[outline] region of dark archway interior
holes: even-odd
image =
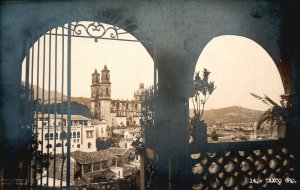
[[[281,75],[285,91],[291,94],[293,105],[287,131],[287,141],[281,142],[296,156],[295,169],[295,175],[299,177],[299,145],[297,139],[300,133],[298,128],[300,104],[299,46],[300,20],[299,13],[295,1],[220,1],[179,1],[175,3],[171,0],[163,1],[138,1],[130,0],[125,5],[123,1],[105,1],[66,1],[62,2],[54,1],[17,1],[13,2],[5,1],[1,4],[1,80],[0,84],[1,94],[1,140],[1,158],[0,169],[4,176],[14,176],[14,172],[19,168],[10,169],[6,166],[16,166],[18,152],[22,147],[22,136],[18,132],[18,122],[21,116],[19,102],[21,74],[21,64],[27,50],[32,44],[28,41],[33,41],[50,29],[60,24],[76,20],[100,20],[106,23],[129,25],[128,31],[141,41],[150,41],[151,45],[143,43],[153,58],[157,66],[159,78],[158,91],[158,97],[155,101],[155,124],[148,134],[146,146],[154,151],[155,158],[147,160],[156,166],[159,179],[154,182],[162,189],[167,189],[169,176],[170,166],[172,166],[172,184],[174,189],[182,189],[193,184],[192,180],[198,180],[191,172],[190,148],[187,142],[188,134],[186,115],[186,101],[191,93],[191,80],[198,56],[209,40],[216,36],[223,35],[239,35],[252,39],[262,46],[270,55],[274,61]],[[200,147],[207,151],[216,151],[226,149],[235,149],[235,145],[224,145],[217,147]],[[272,143],[262,146],[258,143],[252,146],[264,148],[273,147]],[[244,144],[240,146],[247,150],[253,145]],[[298,184],[288,187],[297,189]]]

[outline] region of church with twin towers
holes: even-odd
[[[107,67],[106,64],[102,70],[100,75],[96,68],[92,75],[91,94],[91,114],[93,119],[104,120],[106,121],[109,127],[114,127],[137,126],[139,125],[139,121],[141,117],[141,102],[144,98],[142,93],[145,91],[144,84],[140,83],[139,87],[133,94],[133,100],[111,100],[111,85],[113,85],[110,80],[110,71]]]

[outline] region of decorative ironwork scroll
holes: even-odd
[[[110,25],[106,25],[102,23],[98,22],[93,22],[88,24],[85,22],[76,22],[73,26],[73,35],[85,35],[90,37],[95,38],[109,37],[113,39],[119,39],[119,35],[124,34],[128,33],[126,32],[120,32],[123,31],[119,28],[115,26]]]

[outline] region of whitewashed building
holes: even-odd
[[[62,151],[67,152],[67,127],[66,123],[67,119],[67,114],[62,117],[58,113],[56,116],[53,114],[47,115],[49,114],[38,114],[38,140],[42,142],[39,147],[39,150],[43,150],[43,152],[47,152],[47,149],[49,149],[49,152],[54,152],[54,148],[56,148],[56,153],[61,155]],[[93,125],[91,125],[91,119],[88,118],[81,115],[71,115],[71,152],[78,151],[78,150],[86,152],[91,152],[96,151],[96,127]]]
[[[111,133],[108,126],[108,122],[105,120],[92,120],[91,123],[94,127],[95,125],[96,131],[96,138],[106,139],[111,137]]]
[[[137,140],[137,139],[140,134],[140,127],[136,127],[134,128],[129,128],[125,129],[121,132],[123,132],[123,138],[120,139],[119,146],[121,148],[133,148],[132,146],[132,142],[136,140]]]

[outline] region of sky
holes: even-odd
[[[267,52],[262,47],[252,40],[243,37],[226,35],[227,36],[220,36],[213,39],[206,45],[199,57],[195,70],[202,72],[204,67],[211,72],[210,77],[211,81],[214,81],[216,88],[206,105],[206,109],[211,109],[230,106],[234,105],[257,110],[265,110],[269,107],[267,106],[250,95],[251,92],[261,96],[267,95],[277,102],[280,100],[280,95],[284,93],[283,85],[280,76],[279,72],[274,62]]]
[[[113,99],[133,99],[134,92],[138,89],[140,83],[144,83],[145,88],[153,84],[153,60],[146,50],[140,42],[132,42],[109,40],[99,40],[96,43],[94,39],[82,38],[72,38],[71,65],[71,92],[73,97],[91,97],[91,90],[92,72],[93,74],[96,68],[99,74],[106,64],[106,67],[110,70],[111,82],[111,91]],[[62,76],[62,43],[57,45],[58,53],[57,55],[58,63],[57,87],[59,92],[61,92]],[[51,37],[51,73],[50,72],[51,80],[50,89],[54,91],[54,63],[55,59],[54,44],[55,37]],[[49,74],[49,36],[46,36],[46,50],[45,77],[47,81]],[[43,49],[43,38],[40,38],[40,74],[39,85],[41,88],[42,80],[41,75],[43,71],[42,65],[43,61],[42,53]],[[65,90],[64,94],[66,94],[66,78],[67,74],[66,70],[67,58],[66,60],[67,54],[66,48],[67,44],[67,38],[65,38],[65,58],[64,62],[65,77],[64,82]],[[37,41],[34,46],[35,50],[34,61],[35,63],[34,76],[37,76],[36,67],[37,53],[38,45]],[[131,34],[125,34],[121,36],[121,38],[126,39],[136,40]],[[25,61],[23,61],[23,69],[22,79],[25,80]],[[45,84],[45,89],[48,89],[48,82],[47,82]],[[58,37],[58,42],[62,41],[62,37]],[[33,84],[37,84],[37,79],[35,79]],[[55,33],[53,29],[51,33]]]
[[[265,94],[269,96],[276,101],[279,102],[279,95],[284,93],[283,87],[279,73],[272,59],[264,49],[252,40],[243,37],[235,36],[221,36],[213,39],[207,44],[200,55],[196,66],[195,71],[202,71],[205,67],[211,72],[210,79],[215,82],[216,88],[206,105],[206,109],[211,109],[231,106],[235,105],[247,108],[261,110],[266,110],[268,107],[250,95],[250,92],[263,96]],[[112,96],[113,99],[133,99],[133,92],[138,89],[140,82],[145,83],[145,87],[153,84],[153,60],[141,43],[137,42],[130,42],[107,40],[99,40],[95,43],[94,39],[78,38],[72,38],[72,76],[71,85],[73,97],[90,97],[91,89],[91,75],[96,68],[100,74],[105,64],[110,71]],[[62,66],[61,43],[57,46],[58,51],[57,58],[58,62],[57,87],[59,92],[61,92],[62,75],[61,71]],[[46,45],[45,76],[46,80],[44,89],[48,89],[49,63],[49,37],[46,35]],[[54,37],[52,37],[51,60],[51,90],[54,90],[54,63],[55,59],[54,44]],[[35,50],[34,61],[34,84],[37,84],[36,74],[37,61],[37,41],[34,46]],[[40,57],[40,72],[39,83],[41,88],[42,79],[41,74],[43,72],[42,67],[43,57],[41,52]],[[25,80],[25,67],[24,60],[22,71],[22,80]],[[125,34],[123,38],[130,39],[136,39],[129,34]],[[43,37],[40,40],[40,53],[43,49]],[[66,92],[66,58],[65,61],[65,78],[64,83]],[[61,42],[61,37],[58,37],[58,42]],[[65,59],[67,54],[65,50]]]

